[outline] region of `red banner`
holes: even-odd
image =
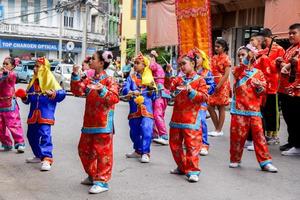
[[[211,57],[212,55],[212,40],[211,21],[210,0],[176,0],[176,11],[178,31],[179,50],[179,54],[182,55],[186,53],[190,50],[196,47],[204,51]]]

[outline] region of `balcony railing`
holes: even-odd
[[[43,38],[59,40],[59,28],[57,27],[52,27],[38,26],[30,25],[8,24],[0,24],[0,34],[5,35],[19,37],[17,36],[22,36],[38,38]],[[64,27],[62,36],[64,40],[72,40],[76,42],[81,42],[83,37],[82,32],[83,31],[72,29],[65,28]],[[98,33],[88,33],[88,42],[96,44],[101,45],[105,44],[105,35]]]

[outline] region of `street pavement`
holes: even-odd
[[[79,140],[83,117],[85,102],[85,98],[76,98],[69,95],[63,102],[58,105],[56,115],[56,124],[52,129],[53,137],[55,162],[50,172],[39,172],[40,164],[28,164],[24,162],[26,158],[32,156],[31,150],[28,144],[25,154],[17,154],[13,151],[9,152],[0,152],[0,200],[11,200],[15,199],[28,200],[50,200],[54,199],[61,200],[67,199],[78,200],[93,199],[134,200],[197,200],[201,199],[208,200],[252,200],[256,199],[273,200],[300,200],[300,157],[285,157],[281,156],[277,146],[270,146],[270,150],[273,156],[273,161],[280,172],[276,174],[262,172],[259,168],[254,152],[244,151],[242,167],[238,169],[228,169],[229,159],[229,136],[230,116],[228,112],[224,128],[225,136],[217,138],[210,138],[211,147],[209,156],[201,158],[200,164],[202,172],[198,183],[188,183],[184,176],[171,175],[168,171],[176,167],[168,146],[159,146],[153,143],[151,153],[151,163],[143,164],[133,159],[125,159],[125,153],[132,151],[132,145],[129,136],[129,129],[127,117],[128,111],[128,103],[122,102],[116,106],[115,116],[114,161],[113,176],[109,184],[111,189],[106,193],[95,195],[88,194],[89,187],[80,184],[80,181],[86,177],[77,153],[77,145]],[[24,130],[25,134],[27,130],[26,119],[29,107],[19,102]],[[286,125],[281,119],[281,139],[282,145],[286,140]],[[166,115],[166,122],[169,123],[172,112],[172,107],[168,107]],[[208,119],[208,127],[212,129],[212,122]]]

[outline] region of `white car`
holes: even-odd
[[[67,91],[71,91],[70,90],[71,74],[73,70],[73,65],[71,64],[58,64],[55,69],[53,73],[56,79],[62,88]]]

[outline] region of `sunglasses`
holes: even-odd
[[[3,62],[3,65],[9,65],[9,63]]]

